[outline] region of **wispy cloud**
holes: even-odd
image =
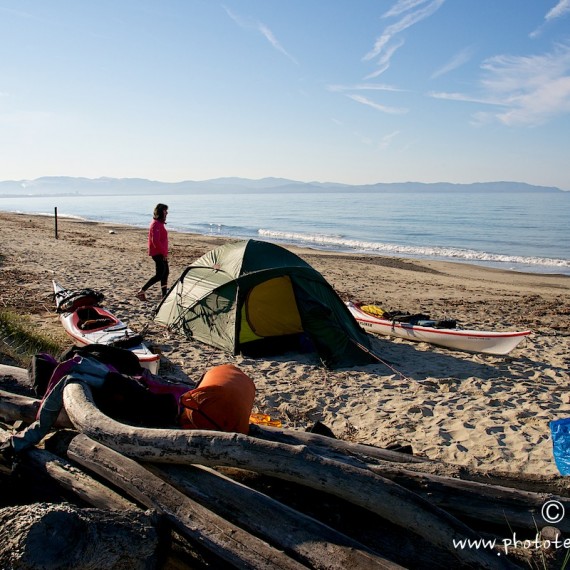
[[[570,111],[570,45],[558,45],[553,52],[541,55],[523,57],[509,56],[498,56],[485,61],[482,66],[488,76],[481,82],[489,93],[501,96],[510,104],[510,109],[495,116],[501,122],[508,125],[530,125],[541,124],[553,117]]]
[[[403,46],[405,42],[401,37],[400,39],[391,40],[379,54],[376,61],[377,68],[365,77],[366,80],[371,79],[380,75],[389,68],[391,60],[393,56],[399,48]]]
[[[357,102],[370,107],[381,112],[394,115],[401,114],[406,114],[409,110],[405,108],[399,108],[382,105],[360,95],[352,94],[347,94],[346,96],[351,99]]]
[[[570,0],[559,0],[558,4],[547,13],[544,20],[549,21],[558,18],[570,13]]]
[[[35,19],[33,15],[31,13],[20,10],[17,10],[0,6],[0,12],[7,13],[7,14],[27,19]]]
[[[559,0],[557,4],[552,9],[548,11],[544,18],[544,23],[528,35],[531,38],[535,38],[540,36],[546,24],[564,16],[570,13],[570,0]]]
[[[436,12],[443,4],[446,0],[398,0],[394,6],[383,15],[384,18],[397,16],[401,16],[399,20],[386,27],[382,33],[376,40],[373,47],[364,57],[364,61],[376,60],[377,65],[377,69],[366,77],[368,78],[376,77],[388,69],[391,59],[394,54],[404,43],[404,38],[397,39],[398,34]]]
[[[389,91],[396,92],[405,90],[389,85],[367,81],[377,77],[383,73],[389,68],[392,57],[404,44],[405,40],[398,36],[402,31],[434,13],[446,0],[397,0],[389,10],[383,14],[382,18],[390,18],[399,17],[398,21],[388,26],[376,40],[372,49],[363,57],[364,61],[374,60],[375,69],[363,78],[364,82],[350,86],[342,85],[329,85],[328,90],[334,92],[353,92],[345,95],[354,101],[384,113],[393,114],[404,114],[408,112],[406,108],[386,106],[357,93],[363,91]]]
[[[466,63],[472,58],[474,51],[472,47],[467,47],[456,54],[445,64],[431,75],[431,78],[434,79],[441,76],[446,74],[460,67]]]
[[[482,103],[498,106],[502,108],[494,112],[482,112],[477,114],[477,120],[482,122],[497,121],[508,126],[533,126],[542,124],[553,118],[570,112],[570,44],[558,44],[552,52],[539,55],[525,56],[500,55],[485,60],[481,66],[484,74],[480,82],[481,96],[473,96],[454,93],[429,93],[430,96],[444,99]]]
[[[380,91],[399,92],[406,91],[403,89],[401,89],[394,86],[384,84],[368,83],[358,83],[360,84],[348,85],[330,85],[326,88],[332,92],[357,91]]]
[[[254,20],[242,18],[234,13],[228,8],[225,5],[224,8],[229,17],[239,26],[245,29],[249,29],[254,30],[262,34],[272,47],[287,57],[296,64],[298,64],[297,60],[282,46],[268,26],[261,22]]]
[[[275,37],[272,31],[265,25],[259,22],[258,21],[257,28],[262,34],[276,50],[280,52],[292,60],[293,62],[298,63],[295,58],[288,53]]]
[[[492,99],[472,96],[461,93],[439,92],[435,92],[433,91],[426,94],[430,97],[437,99],[448,100],[453,101],[475,103],[479,104],[508,106],[508,103],[498,99]]]
[[[398,0],[388,11],[384,13],[383,17],[385,18],[397,16],[405,12],[416,8],[421,5],[431,1],[432,0]]]
[[[392,140],[401,133],[397,130],[382,137],[382,138],[379,144],[379,149],[383,150],[387,148],[392,144]]]

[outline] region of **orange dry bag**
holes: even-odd
[[[188,429],[201,429],[242,433],[247,435],[249,430],[249,418],[252,410],[255,394],[255,388],[253,380],[233,364],[226,364],[211,368],[203,377],[196,388],[183,394],[180,399],[180,403],[182,410],[179,421],[182,427]]]

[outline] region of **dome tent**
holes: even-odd
[[[155,321],[196,340],[235,353],[284,352],[295,347],[299,348],[304,339],[308,339],[325,364],[331,368],[372,363],[374,359],[370,352],[369,336],[359,326],[345,305],[321,274],[295,254],[275,244],[254,240],[247,240],[223,245],[207,253],[186,268],[157,308]]]

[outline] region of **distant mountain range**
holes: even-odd
[[[532,185],[518,182],[486,182],[466,184],[405,182],[401,183],[381,183],[362,185],[352,185],[329,182],[302,182],[279,178],[265,178],[257,180],[233,177],[198,181],[164,182],[135,178],[99,178],[93,179],[77,177],[42,177],[34,180],[4,181],[0,183],[0,196],[29,196],[94,195],[158,195],[216,193],[252,193],[289,192],[293,193],[324,192],[403,192],[497,193],[562,192],[559,188]]]

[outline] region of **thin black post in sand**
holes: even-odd
[[[58,239],[58,222],[57,211],[57,207],[54,207],[54,212],[55,230],[55,239]]]

